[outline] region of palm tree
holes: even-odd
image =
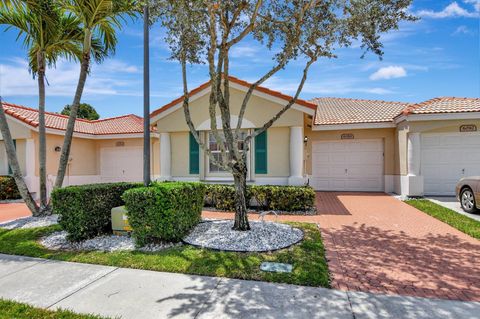
[[[45,75],[47,66],[54,66],[59,58],[75,59],[80,57],[81,53],[80,47],[82,35],[78,20],[73,15],[64,13],[54,0],[28,1],[12,1],[0,8],[0,24],[7,25],[7,30],[14,29],[18,31],[18,39],[23,38],[23,46],[27,49],[30,71],[37,77],[39,94],[39,180],[40,206],[36,207],[32,212],[33,215],[42,215],[50,212],[47,196],[46,181],[46,144],[45,121]]]
[[[97,62],[101,62],[104,58],[114,53],[117,42],[116,30],[122,27],[121,23],[126,16],[133,17],[137,15],[136,5],[136,1],[132,0],[66,0],[62,2],[65,9],[76,17],[80,21],[83,34],[83,41],[81,59],[80,74],[68,121],[56,179],[54,187],[58,188],[62,186],[65,175],[69,157],[75,123],[77,116],[79,106],[90,67],[91,58],[93,57]],[[95,42],[101,50],[95,50],[94,47]]]

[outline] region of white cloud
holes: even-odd
[[[390,66],[386,67],[383,67],[378,70],[369,76],[370,80],[379,80],[386,79],[399,78],[407,76],[407,73],[404,67],[398,66]]]
[[[425,10],[421,10],[417,12],[417,15],[422,16],[420,17],[438,18],[461,17],[474,18],[480,17],[480,0],[465,0],[464,2],[469,4],[473,4],[474,8],[474,11],[470,11],[462,7],[455,1],[451,3],[442,10],[441,11]]]
[[[85,95],[136,95],[141,94],[141,83],[136,74],[140,72],[136,66],[130,65],[118,60],[107,60],[103,65],[93,65],[84,91]],[[23,58],[12,58],[6,63],[0,64],[0,92],[4,97],[15,96],[34,96],[38,95],[38,91],[37,82],[28,71],[28,63]],[[46,88],[46,92],[47,96],[70,96],[73,98],[78,79],[79,69],[79,65],[68,61],[62,60],[57,63],[56,68],[47,70],[46,78],[49,84]],[[138,86],[138,91],[134,89]]]
[[[231,57],[236,58],[254,57],[259,53],[260,49],[260,48],[253,46],[234,46],[231,51],[230,54]]]
[[[471,35],[475,33],[466,26],[464,25],[460,25],[462,26],[457,27],[455,31],[451,34],[454,35],[461,35],[459,34]]]
[[[480,12],[480,0],[464,0],[465,3],[472,4],[475,10],[475,11]]]
[[[391,94],[396,93],[389,89],[378,87],[369,87],[364,85],[364,81],[356,78],[349,77],[347,78],[341,78],[316,81],[307,81],[304,86],[301,95],[309,95],[313,96],[328,95],[334,96],[339,95],[344,95],[356,93],[364,93],[380,95]],[[290,78],[286,79],[278,76],[275,76],[266,81],[265,86],[271,89],[279,91],[288,94],[294,94],[298,86],[298,79],[292,79]]]

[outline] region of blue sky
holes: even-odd
[[[414,0],[410,11],[421,17],[419,22],[402,24],[400,30],[382,36],[385,54],[382,62],[371,53],[361,60],[362,50],[355,46],[337,51],[338,59],[321,59],[312,68],[301,97],[305,99],[326,96],[417,102],[439,96],[455,96],[480,97],[480,0]],[[82,101],[93,105],[103,117],[115,116],[130,113],[142,115],[142,61],[143,57],[141,21],[129,23],[119,34],[119,41],[116,54],[100,65],[93,65]],[[0,55],[0,93],[5,101],[34,107],[38,106],[36,82],[28,72],[24,50],[16,40],[16,33],[11,31],[6,32],[0,27],[1,50]],[[182,95],[181,75],[178,63],[168,60],[168,49],[163,41],[162,31],[158,25],[151,30],[151,110],[155,109]],[[57,112],[72,100],[80,66],[67,61],[60,61],[54,70],[48,70],[47,110]],[[257,79],[271,64],[271,53],[257,43],[251,40],[239,44],[232,53],[231,74],[249,81]],[[265,86],[288,94],[293,93],[303,70],[299,62],[294,62],[267,82]],[[206,66],[189,67],[189,85],[191,89],[207,80],[208,76]]]

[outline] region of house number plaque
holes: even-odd
[[[472,124],[470,125],[461,125],[460,128],[460,132],[476,132],[477,130],[477,126]]]
[[[354,139],[354,134],[350,133],[343,133],[345,134],[341,134],[341,138],[342,140],[345,139]]]

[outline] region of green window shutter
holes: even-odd
[[[255,137],[255,173],[258,174],[267,174],[268,170],[267,165],[267,131],[264,131],[264,132],[260,134]]]
[[[192,174],[199,174],[199,156],[200,154],[199,149],[199,145],[195,139],[192,133],[190,131],[189,136],[189,173]]]
[[[8,169],[8,174],[11,175],[13,174],[13,172],[9,164]],[[16,150],[16,141],[14,138],[13,143]]]

